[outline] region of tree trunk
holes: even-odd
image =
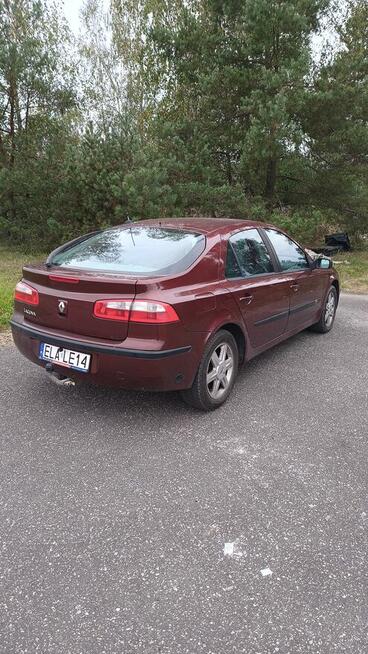
[[[265,190],[265,195],[267,202],[268,208],[272,209],[274,204],[275,188],[276,184],[277,172],[277,158],[269,158],[267,165],[266,177]]]
[[[15,101],[16,99],[15,84],[12,78],[9,87],[9,98],[10,104],[9,125],[10,147],[9,167],[13,172],[15,161]],[[16,214],[15,199],[13,185],[13,175],[11,181],[11,189],[9,193],[10,208],[12,220],[13,224],[16,218]]]
[[[231,159],[230,155],[227,151],[226,156],[226,163],[227,171],[228,183],[231,187],[233,183]]]

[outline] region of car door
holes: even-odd
[[[315,275],[312,267],[305,252],[298,244],[285,234],[273,228],[265,228],[264,232],[269,240],[277,257],[280,268],[289,286],[290,292],[290,310],[287,330],[292,331],[300,329],[318,320],[318,316],[323,298],[324,284],[321,275]]]
[[[237,302],[244,320],[252,347],[261,348],[279,337],[285,332],[288,320],[290,291],[289,280],[285,280],[283,274],[279,274],[276,261],[272,250],[255,227],[235,233],[228,239],[225,272],[227,287]]]

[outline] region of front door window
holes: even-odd
[[[272,244],[280,262],[281,269],[284,271],[297,271],[297,270],[309,268],[309,264],[306,256],[304,252],[297,244],[284,234],[273,229],[266,228],[265,231]]]

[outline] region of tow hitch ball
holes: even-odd
[[[51,379],[56,385],[61,386],[66,388],[75,387],[75,381],[69,377],[61,375],[59,372],[55,371],[51,363],[46,363],[45,369],[49,374]]]

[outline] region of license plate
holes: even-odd
[[[84,372],[88,372],[90,364],[91,355],[86,354],[41,342],[39,352],[39,358],[43,360],[50,361],[62,366]]]

